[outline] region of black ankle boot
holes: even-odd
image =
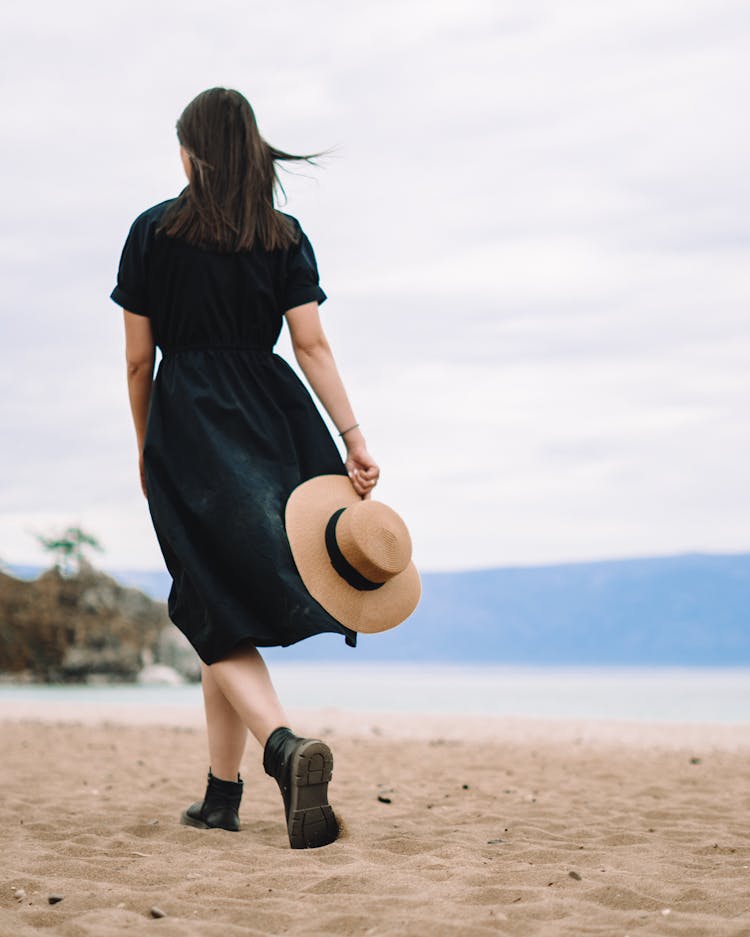
[[[279,727],[269,736],[264,749],[263,763],[266,773],[275,778],[282,794],[286,814],[287,828],[291,848],[312,848],[327,845],[337,838],[339,830],[337,821],[327,799],[327,787],[332,775],[333,757],[329,748],[322,741],[297,737],[286,727]]]
[[[203,801],[193,803],[182,813],[180,821],[182,824],[204,829],[211,828],[219,828],[231,831],[240,831],[240,825],[238,812],[244,783],[239,776],[237,782],[227,781],[214,777],[209,769],[206,793]]]

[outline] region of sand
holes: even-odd
[[[243,771],[246,782],[241,833],[195,830],[178,825],[180,809],[203,794],[207,764],[199,713],[165,715],[138,711],[55,713],[0,710],[2,750],[2,825],[0,829],[0,937],[105,937],[158,934],[164,937],[243,937],[247,935],[398,935],[402,937],[481,935],[529,937],[678,935],[682,937],[750,936],[750,726],[680,726],[324,712],[295,713],[296,731],[327,738],[336,758],[330,798],[345,827],[340,840],[324,849],[291,851],[286,838],[280,794],[261,769],[258,746],[249,743]],[[153,919],[154,905],[167,916]]]

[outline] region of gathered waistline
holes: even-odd
[[[186,351],[213,351],[217,350],[224,351],[243,351],[248,350],[273,354],[273,349],[263,345],[246,343],[240,344],[215,344],[197,343],[172,346],[161,348],[162,357]]]

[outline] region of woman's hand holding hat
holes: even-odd
[[[380,473],[379,467],[369,453],[364,443],[348,446],[346,462],[345,462],[349,477],[356,492],[363,498],[369,498],[372,490],[378,481]]]

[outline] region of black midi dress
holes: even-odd
[[[112,299],[130,312],[149,317],[161,358],[152,387],[143,452],[148,508],[171,581],[167,613],[207,665],[220,660],[245,641],[259,647],[287,646],[319,633],[339,633],[354,647],[357,635],[332,617],[308,592],[294,563],[284,525],[285,502],[293,489],[303,481],[321,474],[348,474],[341,455],[308,390],[288,363],[273,351],[282,327],[284,311],[307,302],[325,300],[312,247],[296,218],[285,215],[298,233],[297,243],[270,252],[257,243],[249,252],[223,253],[195,247],[155,230],[171,199],[145,210],[133,223],[123,249]]]

